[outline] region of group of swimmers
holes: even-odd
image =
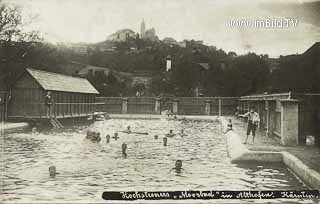
[[[86,135],[86,139],[88,139],[92,141],[93,142],[100,142],[101,140],[100,132],[99,132],[88,130]],[[173,133],[173,130],[170,130],[163,138],[163,145],[167,147],[168,137],[173,137],[177,135],[181,136],[182,137],[187,136],[184,132],[184,131],[185,130],[181,129],[180,133],[177,134]],[[182,167],[182,160],[176,160],[175,165],[176,166],[171,169],[176,171],[176,173],[181,173]],[[148,133],[139,132],[135,132],[131,131],[131,127],[129,125],[126,130],[122,131],[118,131],[121,132],[129,134],[131,133],[148,135]],[[56,171],[56,167],[54,166],[50,166],[49,169],[49,173],[50,177],[54,177],[58,174]],[[115,139],[115,140],[119,139],[119,135],[118,132],[115,132],[113,137],[111,137],[108,133],[106,136],[106,142],[109,143],[111,138]],[[127,148],[127,144],[125,143],[124,142],[121,146],[122,150],[122,154],[125,159],[127,156],[127,151],[126,153]],[[158,139],[158,135],[156,135],[155,134],[154,139]]]
[[[93,142],[100,142],[101,140],[100,132],[92,131],[87,131],[86,139],[88,139],[92,141]]]

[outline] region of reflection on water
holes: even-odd
[[[101,195],[104,190],[155,190],[247,190],[306,189],[306,187],[281,164],[251,164],[239,165],[231,164],[227,154],[224,136],[220,132],[220,127],[217,123],[155,120],[108,120],[96,122],[91,127],[81,127],[60,131],[49,131],[38,134],[26,133],[14,133],[1,136],[1,142],[4,147],[4,156],[1,160],[4,164],[4,180],[3,185],[4,201],[21,202],[48,202],[77,201],[102,202]],[[124,130],[129,124],[133,132],[149,132],[149,135],[119,133],[119,140],[110,139],[110,143],[106,143],[106,134],[113,135],[115,131]],[[93,143],[85,139],[85,133],[88,128],[101,132],[102,139],[100,143]],[[171,128],[175,134],[183,128],[188,136],[168,138],[168,146],[163,146],[163,137]],[[54,164],[60,174],[55,178],[49,178],[48,168]],[[181,174],[171,170],[179,158],[183,163]],[[121,146],[124,141],[127,145],[127,157],[123,159]],[[154,135],[159,135],[158,139],[154,139]]]

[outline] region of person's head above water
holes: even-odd
[[[56,167],[54,166],[50,166],[49,169],[49,173],[50,177],[55,177],[56,175]]]
[[[171,135],[173,132],[173,130],[168,131],[170,132]]]
[[[127,148],[127,147],[126,143],[123,143],[122,146],[122,150],[126,150]]]
[[[182,167],[182,160],[176,160],[175,165],[176,170],[177,169],[181,169]]]
[[[127,130],[130,130],[132,128],[129,126],[127,126]]]

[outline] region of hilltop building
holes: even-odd
[[[136,33],[130,29],[124,29],[120,30],[112,34],[107,37],[107,41],[110,41],[123,42],[130,38],[134,38],[136,37]]]
[[[144,18],[143,20],[140,27],[140,35],[142,39],[145,38],[146,30],[146,26],[145,25]]]
[[[159,39],[156,35],[156,33],[155,28],[151,28],[146,30],[146,26],[144,20],[143,20],[140,27],[140,33],[141,39],[145,39],[153,41],[158,41]]]
[[[163,40],[164,43],[170,45],[178,45],[178,43],[174,38],[170,37],[165,37]]]

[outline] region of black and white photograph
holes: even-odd
[[[93,203],[202,203],[320,204],[320,0],[0,0],[0,204]]]

